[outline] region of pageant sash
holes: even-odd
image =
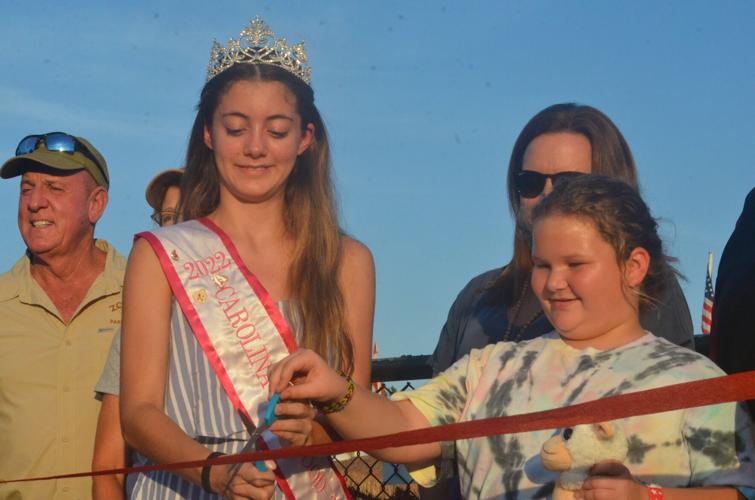
[[[296,349],[296,342],[284,318],[266,291],[245,265],[232,242],[222,230],[208,219],[204,218],[136,235],[147,240],[157,255],[173,292],[198,341],[230,400],[246,424],[259,425],[266,406],[269,387],[267,372],[269,367]],[[330,498],[350,498],[344,481],[328,458],[313,458],[278,460],[276,474],[279,488],[289,499]],[[262,434],[260,449],[278,448],[282,445],[275,436],[267,432]]]

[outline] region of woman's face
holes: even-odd
[[[303,129],[301,119],[296,107],[296,98],[284,84],[279,82],[251,81],[242,80],[235,82],[221,98],[215,111],[210,128],[205,127],[204,142],[213,152],[220,179],[221,202],[228,194],[243,202],[257,203],[283,196],[285,184],[294,167],[297,157],[307,149],[311,143],[315,127],[309,123]]]
[[[526,149],[523,157],[522,170],[527,171],[533,171],[544,174],[554,174],[562,172],[579,172],[587,174],[591,173],[592,151],[590,142],[584,135],[571,132],[556,132],[543,134],[532,140]],[[528,228],[531,224],[531,210],[553,190],[552,180],[548,178],[545,182],[544,190],[537,196],[532,198],[520,197],[520,212],[517,217]]]
[[[167,187],[162,202],[160,212],[161,226],[167,226],[176,224],[178,222],[177,215],[177,210],[180,199],[180,188],[175,185]]]
[[[549,320],[565,341],[579,347],[611,348],[614,342],[626,340],[627,327],[637,321],[637,300],[628,289],[628,284],[635,284],[638,278],[633,274],[625,279],[625,273],[633,272],[620,267],[613,247],[603,239],[592,222],[573,216],[550,215],[538,220],[533,227],[533,267],[531,280],[532,288]]]

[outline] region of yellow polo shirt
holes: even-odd
[[[121,294],[126,260],[104,240],[97,240],[96,246],[107,253],[105,270],[94,282],[69,325],[64,323],[51,300],[31,276],[29,256],[22,257],[10,271],[0,276],[0,480],[86,471],[90,470],[99,405],[95,397],[94,388],[105,361],[113,335],[120,326],[122,301]],[[91,499],[91,478],[0,485],[0,500],[75,499]]]

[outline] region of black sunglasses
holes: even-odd
[[[585,175],[583,172],[566,171],[553,174],[545,174],[534,171],[520,171],[515,174],[514,181],[516,191],[522,198],[534,198],[538,196],[543,192],[547,179],[550,179],[554,187],[566,180]]]
[[[19,143],[16,149],[16,156],[28,154],[39,148],[40,144],[44,143],[48,151],[72,154],[77,151],[81,153],[89,159],[95,164],[105,180],[109,181],[108,177],[100,163],[89,150],[86,146],[79,141],[74,136],[61,132],[53,132],[45,134],[39,134],[29,135],[23,138]]]

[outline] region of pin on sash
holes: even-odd
[[[206,303],[208,298],[208,295],[205,289],[201,288],[192,292],[192,297],[195,303],[199,304],[201,305]]]
[[[222,275],[218,274],[212,274],[211,279],[215,284],[217,288],[221,288],[224,287],[228,280],[228,278]]]

